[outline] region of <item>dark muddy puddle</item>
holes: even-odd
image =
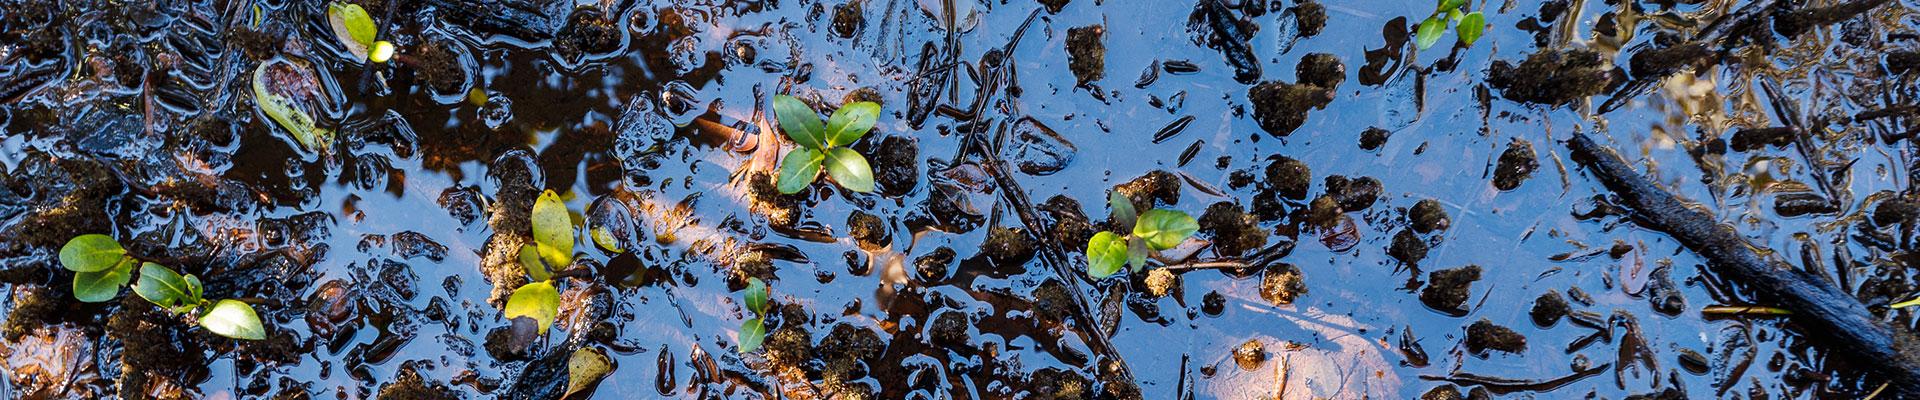
[[[1883,383],[1784,317],[1719,307],[1769,306],[1666,235],[1642,228],[1562,145],[1572,131],[1596,136],[1654,179],[1801,268],[1819,271],[1899,329],[1914,327],[1911,310],[1887,308],[1920,290],[1909,276],[1916,210],[1911,182],[1917,26],[1915,2],[1473,2],[1490,27],[1476,45],[1414,49],[1412,30],[1434,5],[1422,2],[940,0],[588,2],[360,0],[399,51],[394,64],[362,64],[334,38],[323,3],[294,1],[0,2],[0,288],[5,288],[4,398],[558,398],[566,391],[568,356],[581,348],[606,353],[615,368],[586,398],[1862,398]],[[137,255],[207,279],[208,294],[250,300],[266,320],[268,340],[242,343],[200,331],[138,299],[79,304],[55,255],[63,242],[84,233],[112,234]],[[794,195],[778,194],[771,179],[779,160],[772,95],[789,93],[824,111],[863,99],[884,105],[878,127],[851,147],[872,161],[878,190],[855,194],[823,180]],[[501,314],[508,293],[527,281],[516,258],[536,195],[561,192],[581,235],[553,331],[532,341]],[[1125,193],[1138,209],[1175,208],[1199,219],[1198,239],[1166,251],[1158,269],[1089,280],[1082,248],[1107,222],[1108,191]],[[323,150],[303,145],[256,108],[251,75],[263,61],[311,66],[310,105],[333,139]],[[765,350],[742,356],[736,349],[748,278],[768,281],[772,295]]]

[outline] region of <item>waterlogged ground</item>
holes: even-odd
[[[1866,397],[1881,381],[1823,350],[1818,334],[1766,313],[1705,313],[1712,306],[1765,306],[1665,235],[1638,227],[1560,145],[1572,131],[1598,135],[1653,177],[1799,267],[1822,272],[1899,327],[1914,327],[1912,312],[1884,307],[1912,296],[1914,74],[1920,19],[1913,2],[1624,1],[1468,2],[1488,20],[1486,37],[1459,48],[1450,30],[1432,50],[1416,51],[1410,31],[1435,8],[1423,1],[1326,2],[1018,0],[688,1],[362,1],[401,54],[391,66],[361,64],[336,39],[320,1],[0,1],[0,279],[7,292],[0,398],[558,398],[568,390],[567,357],[584,348],[611,356],[613,372],[577,398],[1846,398]],[[54,254],[70,237],[111,234],[138,256],[205,279],[208,297],[246,299],[267,319],[268,340],[244,343],[211,335],[138,299],[79,304]],[[881,188],[873,194],[850,193],[824,180],[795,196],[777,195],[768,184],[785,143],[770,120],[772,95],[794,94],[826,112],[852,99],[884,104],[878,128],[852,147],[872,159]],[[562,192],[582,231],[576,270],[561,279],[562,317],[543,339],[515,334],[499,307],[525,277],[513,255],[528,238],[527,211],[543,188]],[[1117,186],[1135,202],[1201,216],[1202,233],[1154,265],[1179,264],[1171,282],[1139,273],[1089,280],[1081,251],[1092,231],[1106,228],[1106,197]],[[303,102],[336,137],[323,149],[304,147],[255,107],[253,72],[262,61],[312,66]],[[769,281],[775,310],[764,350],[742,356],[736,346],[747,277]]]

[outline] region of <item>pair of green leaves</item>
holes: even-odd
[[[330,24],[336,36],[347,50],[354,55],[356,60],[364,60],[369,59],[370,50],[374,43],[377,29],[371,16],[359,5],[340,1],[336,1],[329,4],[327,13]]]
[[[141,262],[127,255],[125,249],[114,239],[105,235],[89,234],[75,237],[62,247],[59,257],[63,267],[76,272],[73,288],[76,299],[86,302],[102,302],[111,300],[118,295],[120,288],[129,284],[134,263],[140,264],[138,283],[133,284],[133,291],[142,298],[172,313],[180,314],[197,312],[209,303],[204,297],[204,286],[198,278],[192,275],[181,275],[166,267],[150,262]],[[254,309],[246,303],[234,300],[220,300],[198,315],[199,324],[213,333],[230,338],[249,340],[260,340],[265,338],[264,327]]]
[[[824,125],[813,110],[797,98],[779,94],[774,100],[774,110],[781,128],[799,147],[787,153],[782,160],[776,186],[779,191],[786,194],[796,193],[810,185],[823,169],[841,186],[857,192],[870,192],[874,190],[874,180],[870,165],[862,155],[845,147],[864,136],[876,125],[881,106],[872,102],[857,102],[846,105],[835,111]]]
[[[1454,23],[1459,42],[1467,46],[1473,45],[1484,33],[1486,26],[1484,14],[1479,11],[1464,14],[1461,10],[1466,4],[1467,0],[1440,0],[1435,12],[1417,26],[1415,41],[1418,49],[1425,50],[1437,43],[1449,23]]]
[[[1184,212],[1164,209],[1154,209],[1137,215],[1129,197],[1114,191],[1109,198],[1112,220],[1120,226],[1132,226],[1131,234],[1123,236],[1110,231],[1099,232],[1090,239],[1086,252],[1089,264],[1089,274],[1095,278],[1103,278],[1117,273],[1123,265],[1131,265],[1133,271],[1137,271],[1146,264],[1147,258],[1154,252],[1170,249],[1177,246],[1198,231],[1197,221]]]
[[[575,232],[571,214],[558,194],[548,189],[536,201],[530,215],[534,243],[521,246],[518,259],[532,282],[516,289],[509,298],[504,310],[505,316],[510,319],[524,317],[533,319],[538,324],[540,333],[544,335],[557,317],[559,302],[559,291],[551,282],[553,266],[563,268],[571,264],[575,245]]]
[[[129,283],[136,260],[126,255],[125,249],[115,240],[109,236],[97,234],[88,234],[73,238],[63,246],[59,254],[59,260],[63,267],[76,273],[73,282],[73,291],[76,299],[89,303],[105,302],[117,296],[121,288]]]
[[[762,344],[766,335],[765,318],[769,311],[769,291],[764,281],[757,278],[750,278],[748,287],[744,294],[746,306],[756,317],[743,322],[739,334],[740,352],[749,353],[756,351]]]

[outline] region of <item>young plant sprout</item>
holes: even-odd
[[[370,15],[360,5],[339,1],[334,1],[328,5],[327,13],[330,26],[343,46],[359,60],[368,60],[378,63],[383,62],[392,55],[392,44],[375,40],[378,29]],[[381,44],[385,44],[385,56],[379,56]]]
[[[1111,218],[1119,226],[1132,226],[1132,232],[1124,236],[1110,231],[1099,232],[1090,239],[1086,252],[1089,264],[1089,275],[1095,278],[1104,278],[1118,272],[1123,265],[1129,265],[1134,272],[1145,266],[1150,254],[1177,246],[1198,231],[1198,223],[1194,218],[1181,211],[1162,209],[1154,209],[1137,215],[1130,199],[1117,192],[1112,192],[1109,201],[1112,212]]]
[[[1467,0],[1439,0],[1435,12],[1418,25],[1416,32],[1416,44],[1419,50],[1425,50],[1436,44],[1449,23],[1454,23],[1459,43],[1468,46],[1473,45],[1484,33],[1486,27],[1484,15],[1479,11],[1464,14],[1461,10],[1465,7]]]
[[[743,295],[747,307],[756,317],[744,321],[739,331],[739,344],[741,354],[755,352],[762,344],[766,335],[765,319],[770,310],[768,302],[769,291],[764,281],[758,278],[749,278],[749,284]]]
[[[544,336],[558,315],[559,293],[551,281],[555,268],[564,268],[571,264],[575,241],[575,233],[570,213],[557,193],[547,189],[536,201],[531,214],[531,222],[534,242],[522,246],[518,258],[531,282],[516,289],[509,298],[503,311],[506,318],[511,319],[525,317],[534,320],[538,325],[538,332]]]
[[[823,168],[841,186],[854,191],[864,193],[874,191],[874,179],[869,163],[862,155],[845,147],[862,137],[876,125],[881,105],[871,102],[854,102],[837,109],[824,125],[813,110],[800,100],[784,94],[774,98],[774,107],[779,124],[789,139],[800,145],[783,156],[776,184],[778,191],[787,194],[797,193],[812,183]]]
[[[73,292],[77,300],[96,303],[112,300],[132,279],[132,269],[135,264],[140,264],[138,281],[133,286],[133,291],[142,298],[172,314],[193,316],[204,329],[224,337],[247,340],[261,340],[265,338],[264,328],[255,310],[247,303],[229,299],[213,301],[204,298],[204,287],[199,279],[192,275],[181,275],[168,268],[155,263],[141,261],[127,255],[125,249],[110,236],[96,234],[76,236],[61,248],[59,259],[63,267],[76,273],[73,284]]]

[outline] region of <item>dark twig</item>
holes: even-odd
[[[1776,253],[1755,246],[1730,227],[1721,224],[1709,213],[1686,203],[1640,174],[1613,150],[1595,142],[1585,134],[1575,133],[1567,143],[1574,159],[1583,165],[1620,199],[1619,204],[1632,208],[1634,220],[1644,227],[1671,235],[1689,249],[1707,259],[1712,269],[1750,287],[1767,302],[1791,311],[1793,320],[1803,325],[1806,332],[1818,332],[1810,337],[1824,339],[1829,348],[1852,356],[1860,366],[1872,366],[1870,371],[1889,381],[1894,392],[1902,398],[1920,397],[1920,353],[1920,342],[1908,332],[1887,327],[1861,303],[1817,273],[1790,265],[1771,255]]]

